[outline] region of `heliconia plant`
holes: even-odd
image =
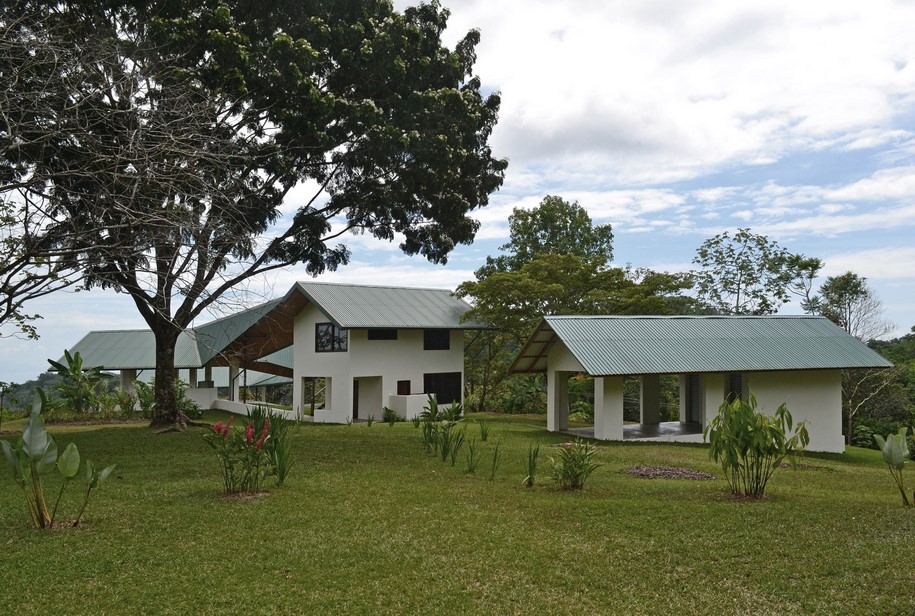
[[[22,436],[13,443],[0,439],[0,446],[12,471],[14,479],[24,495],[34,528],[50,528],[54,526],[61,499],[66,486],[77,477],[80,466],[80,455],[75,444],[69,443],[60,455],[53,437],[47,433],[42,415],[47,406],[48,401],[46,393],[37,387],[28,421],[24,427]],[[108,477],[116,465],[112,465],[99,472],[86,460],[86,477],[87,487],[82,505],[73,526],[78,525],[87,506],[92,490]],[[44,477],[56,469],[61,478],[61,483],[53,509],[49,511],[44,492]]]
[[[276,486],[281,486],[290,472],[293,460],[291,453],[289,438],[290,421],[281,416],[272,415],[267,407],[256,406],[250,413],[249,423],[241,430],[232,430],[233,415],[226,422],[220,421],[213,425],[212,430],[204,435],[204,440],[215,452],[222,466],[223,494],[250,494],[260,491],[262,480],[268,475],[276,476]]]
[[[907,439],[908,427],[903,427],[895,434],[890,434],[885,437],[875,434],[873,438],[882,451],[883,457],[900,492],[904,506],[908,507],[912,505],[906,493],[902,475],[905,464],[910,460],[911,456],[908,446]]]

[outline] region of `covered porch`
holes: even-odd
[[[703,443],[702,428],[697,424],[689,424],[676,421],[669,421],[651,425],[633,423],[623,425],[623,441]],[[586,438],[591,439],[595,438],[593,425],[592,427],[569,428],[560,432],[579,438]]]

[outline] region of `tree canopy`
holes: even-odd
[[[481,272],[483,276],[493,271],[516,270],[536,258],[548,254],[574,255],[587,259],[600,259],[604,263],[612,262],[612,228],[610,224],[595,225],[586,210],[576,202],[569,202],[558,196],[547,195],[535,209],[514,208],[509,218],[510,240],[499,248],[506,254],[487,258],[487,264]]]
[[[487,141],[498,117],[499,96],[481,94],[481,82],[472,73],[479,33],[471,30],[451,51],[440,42],[449,14],[436,3],[396,12],[386,0],[280,2],[158,1],[146,3],[25,0],[2,9],[3,24],[13,24],[10,35],[36,49],[50,42],[76,57],[64,73],[39,76],[57,83],[43,103],[3,110],[21,135],[17,161],[45,201],[46,213],[73,232],[65,238],[83,264],[89,284],[127,292],[156,336],[158,423],[179,422],[171,385],[176,337],[200,313],[239,283],[252,276],[299,262],[312,275],[347,263],[350,251],[340,238],[353,231],[400,242],[401,250],[443,264],[456,244],[471,242],[479,224],[470,216],[502,182],[506,161],[493,157]],[[294,204],[284,201],[296,185],[313,188],[312,196]]]
[[[695,286],[699,300],[713,307],[722,314],[766,315],[777,312],[780,306],[788,302],[792,292],[806,298],[802,305],[809,306],[810,287],[822,264],[819,260],[793,254],[766,236],[752,233],[749,228],[742,228],[732,235],[726,231],[706,240],[699,248],[693,260],[701,269],[694,273]]]

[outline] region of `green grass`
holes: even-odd
[[[463,474],[465,450],[454,468],[423,452],[419,431],[406,421],[387,427],[302,425],[294,433],[295,466],[284,487],[248,501],[222,498],[218,464],[197,430],[153,436],[143,425],[51,428],[60,447],[72,440],[98,466],[118,462],[117,472],[96,493],[81,529],[30,530],[22,498],[5,468],[0,480],[0,614],[382,614],[502,614],[689,613],[693,614],[912,613],[915,609],[911,568],[915,550],[915,510],[905,510],[878,452],[854,449],[842,456],[811,455],[804,461],[817,468],[776,471],[763,502],[732,500],[725,481],[638,480],[621,471],[638,464],[681,466],[721,475],[700,445],[600,444],[597,469],[583,492],[565,493],[549,485],[549,445],[568,439],[544,432],[542,418],[491,417],[492,431],[475,475]],[[522,488],[529,444],[541,444],[540,471],[534,488]],[[488,481],[491,451],[501,441],[502,457],[494,482]],[[469,423],[467,437],[478,436],[478,426]]]

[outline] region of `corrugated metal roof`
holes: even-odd
[[[71,354],[80,353],[86,367],[100,367],[110,369],[135,369],[142,370],[155,368],[155,340],[151,330],[114,330],[110,331],[94,331],[89,333],[70,349]],[[176,368],[196,368],[202,365],[193,330],[182,332],[177,341],[175,355]],[[60,363],[65,361],[61,356]]]
[[[205,364],[222,351],[253,325],[276,307],[282,300],[276,299],[235,314],[195,327],[201,362]]]
[[[589,374],[595,376],[715,372],[890,367],[891,363],[824,317],[794,316],[731,317],[725,316],[665,317],[635,316],[547,316],[533,333],[512,367],[513,372],[541,372],[546,370],[546,355],[556,340],[561,340]]]
[[[461,318],[472,308],[468,303],[454,295],[450,290],[437,289],[352,285],[308,282],[298,282],[297,287],[301,293],[339,327],[347,329],[375,328],[426,329],[480,329],[487,326],[477,323],[462,323]]]

